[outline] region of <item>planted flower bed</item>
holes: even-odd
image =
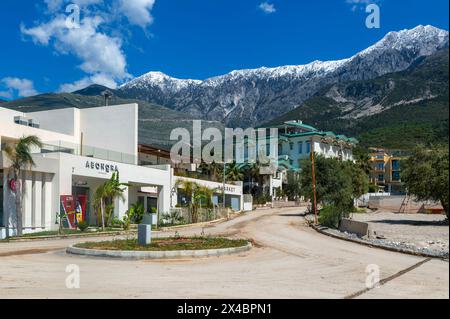
[[[87,242],[74,245],[74,247],[78,248],[98,250],[133,251],[164,251],[187,250],[199,250],[218,249],[242,247],[248,245],[248,241],[241,239],[232,239],[212,237],[181,237],[175,238],[153,238],[151,244],[143,246],[138,245],[137,239],[130,239],[96,242]]]

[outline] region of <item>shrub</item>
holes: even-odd
[[[111,221],[110,225],[113,227],[122,227],[122,221],[116,216],[114,216]]]
[[[141,203],[136,203],[130,206],[129,213],[130,222],[132,221],[137,224],[140,224],[142,221],[144,214],[144,205]]]
[[[121,220],[121,225],[124,230],[129,230],[131,222],[132,217],[132,213],[131,215],[130,211],[129,209],[123,218],[122,222]]]
[[[369,184],[369,193],[374,193],[378,192],[378,186],[374,184]]]
[[[86,231],[89,226],[87,222],[85,221],[80,221],[77,226],[80,231],[82,232]]]
[[[339,208],[338,206],[330,205],[326,206],[319,211],[319,216],[318,220],[321,225],[332,228],[338,228],[339,226],[340,220],[345,217],[347,217],[348,214],[345,209]]]

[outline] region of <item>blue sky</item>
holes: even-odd
[[[0,54],[0,98],[9,99],[46,92],[70,91],[96,82],[110,86],[119,85],[131,78],[150,71],[161,71],[175,77],[200,79],[223,74],[235,69],[278,66],[292,64],[304,64],[316,60],[334,60],[348,57],[376,42],[388,32],[428,24],[448,30],[449,18],[449,4],[447,0],[317,0],[313,1],[275,0],[103,0],[42,0],[30,1],[2,0],[0,15],[0,31],[2,43]],[[381,24],[380,29],[368,29],[365,25],[366,16],[365,5],[374,1],[380,6]],[[69,3],[77,3],[80,8],[80,28],[68,29],[65,23],[68,13],[64,12]]]

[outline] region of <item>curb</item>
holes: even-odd
[[[386,250],[415,256],[432,258],[446,260],[449,258],[447,257],[436,254],[431,254],[415,251],[410,249],[400,248],[395,248],[390,246],[379,244],[373,243],[366,240],[353,238],[349,238],[344,236],[341,236],[325,231],[329,228],[322,226],[311,225],[311,227],[319,233],[331,237],[359,244],[373,248],[378,248]]]
[[[18,238],[12,237],[6,240],[0,240],[0,243],[17,242],[27,242],[43,240],[71,239],[72,238],[83,238],[109,236],[113,236],[132,235],[137,234],[137,228],[136,230],[122,231],[115,231],[99,233],[95,232],[91,233],[79,234],[55,235],[47,236],[40,236],[25,238]],[[152,233],[163,232],[191,227],[198,227],[211,225],[234,219],[242,214],[235,214],[237,215],[222,218],[206,222],[165,227],[162,227],[157,230],[152,230]]]
[[[161,251],[125,251],[103,250],[97,250],[74,247],[73,245],[66,249],[66,253],[71,254],[88,256],[93,257],[104,257],[128,259],[134,260],[149,259],[197,258],[201,258],[234,254],[244,252],[250,250],[253,244],[249,243],[246,246],[218,249],[196,250]]]
[[[136,234],[138,231],[125,231],[105,232],[99,233],[95,232],[82,234],[75,234],[59,235],[43,236],[39,236],[27,238],[16,238],[12,237],[3,241],[6,242],[12,243],[10,242],[27,242],[43,240],[55,240],[59,239],[82,238],[96,237],[109,236],[114,236],[127,235]]]

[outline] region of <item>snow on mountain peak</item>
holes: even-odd
[[[128,82],[119,87],[121,88],[119,89],[139,88],[152,86],[156,86],[165,91],[169,89],[172,90],[179,90],[193,84],[198,84],[203,82],[199,80],[187,79],[179,79],[171,77],[164,73],[157,71],[153,71],[147,73]]]
[[[448,44],[448,38],[449,34],[448,31],[444,30],[428,25],[424,26],[420,25],[412,29],[406,29],[398,31],[394,31],[387,33],[385,37],[373,45],[357,54],[357,56],[365,56],[377,51],[382,51],[390,49],[399,50],[406,48],[410,49],[414,48],[418,50],[419,54],[424,56],[429,55],[434,52],[436,48],[440,48],[446,44]]]
[[[389,50],[399,50],[408,49],[421,56],[426,56],[431,54],[440,48],[448,44],[448,31],[444,30],[428,25],[420,25],[412,29],[390,32],[379,41],[373,45],[350,58],[334,61],[314,61],[310,63],[302,65],[290,65],[270,68],[266,67],[251,69],[234,70],[227,74],[209,78],[205,80],[179,79],[171,77],[161,72],[149,72],[122,85],[119,89],[129,89],[133,88],[142,89],[153,87],[158,87],[161,91],[175,93],[187,88],[200,86],[211,87],[215,87],[227,81],[241,81],[262,79],[264,80],[282,78],[288,78],[309,79],[315,77],[319,77],[326,76],[346,66],[350,62],[356,58],[364,58],[371,55],[375,56]]]

